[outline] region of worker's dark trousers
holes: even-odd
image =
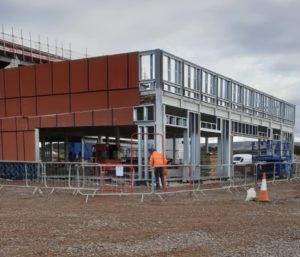
[[[164,187],[164,183],[163,168],[161,167],[155,167],[154,169],[155,175],[156,185],[156,189],[159,189],[160,187],[159,180],[159,176],[161,179],[162,187]]]

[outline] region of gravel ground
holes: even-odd
[[[146,196],[143,203],[136,196],[112,197],[91,197],[86,205],[84,196],[73,195],[69,192],[55,192],[52,196],[45,192],[41,195],[32,195],[30,189],[3,188],[0,192],[0,256],[6,257],[53,256],[169,256],[178,256],[182,257],[193,256],[243,256],[272,257],[276,256],[293,257],[300,256],[300,183],[292,183],[282,182],[275,185],[268,184],[268,190],[271,201],[267,203],[253,202],[245,202],[246,191],[236,190],[231,193],[226,191],[209,191],[206,195],[198,194],[191,197],[184,195],[165,196],[165,202],[155,196]]]

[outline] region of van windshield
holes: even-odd
[[[233,161],[239,162],[240,160],[241,162],[242,157],[238,156],[235,156],[233,159]]]

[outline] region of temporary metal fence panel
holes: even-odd
[[[79,183],[76,183],[78,174],[78,169],[80,165],[80,163],[65,162],[45,162],[44,164],[43,162],[44,173],[43,171],[44,177],[43,175],[44,182],[43,186],[51,188],[68,188],[77,187]]]
[[[42,164],[37,162],[18,162],[4,161],[0,161],[0,185],[13,186],[41,186],[42,184]]]
[[[261,181],[262,173],[266,172],[268,181],[274,181],[279,179],[294,180],[300,180],[300,162],[288,163],[261,163],[250,165],[210,165],[213,172],[209,174],[207,165],[166,165],[162,168],[168,171],[162,183],[162,189],[156,191],[156,183],[155,174],[151,168],[147,166],[142,168],[150,173],[147,180],[140,180],[138,176],[138,170],[142,169],[137,165],[103,164],[76,162],[18,162],[0,161],[0,186],[15,186],[78,190],[82,192],[85,190],[93,190],[94,194],[110,195],[119,194],[167,194],[184,192],[201,191],[220,189],[229,189],[235,187],[247,187],[252,186],[256,183]]]

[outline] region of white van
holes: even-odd
[[[252,164],[252,155],[250,154],[237,154],[233,155],[233,164]]]

